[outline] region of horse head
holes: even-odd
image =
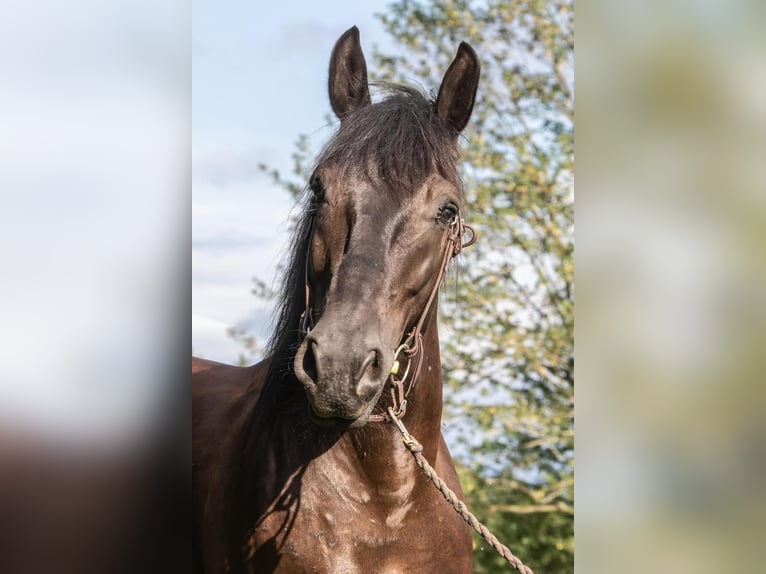
[[[340,120],[338,131],[320,154],[310,180],[312,221],[308,228],[306,254],[307,311],[317,320],[300,345],[294,360],[294,373],[307,392],[311,420],[319,424],[357,428],[366,424],[382,394],[400,343],[435,308],[430,304],[443,274],[445,239],[459,220],[464,198],[458,165],[458,136],[467,123],[472,112],[479,76],[479,62],[472,48],[463,42],[444,76],[435,101],[410,88],[391,88],[388,98],[372,103],[365,60],[355,26],[341,36],[332,51],[329,72],[329,92],[331,107]]]

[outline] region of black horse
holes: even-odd
[[[320,155],[308,187],[305,211],[294,238],[292,259],[284,283],[283,303],[267,360],[243,369],[193,358],[194,563],[196,572],[391,572],[471,572],[472,544],[470,529],[420,473],[390,418],[400,418],[423,445],[423,454],[452,489],[461,493],[454,466],[441,432],[442,382],[435,296],[448,262],[460,249],[464,231],[461,215],[464,197],[458,166],[458,136],[471,116],[479,77],[479,60],[470,46],[462,42],[444,77],[435,101],[408,87],[391,87],[387,98],[372,104],[357,27],[341,35],[332,52],[329,73],[329,92],[332,108],[341,121],[338,131]]]

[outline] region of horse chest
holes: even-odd
[[[388,526],[383,522],[372,518],[353,515],[336,517],[326,513],[322,515],[296,517],[293,531],[286,535],[279,549],[279,555],[274,572],[291,573],[311,572],[333,574],[366,574],[370,572],[390,573],[427,572],[444,572],[450,569],[434,569],[429,559],[442,547],[438,533],[433,531],[433,525],[421,520],[400,521],[400,526]],[[410,537],[417,539],[425,534],[429,539],[429,545],[414,544]]]
[[[372,493],[361,489],[346,489],[344,483],[329,485],[323,481],[312,484],[305,484],[301,499],[293,508],[271,513],[261,524],[258,537],[261,544],[272,544],[275,555],[272,564],[273,572],[296,573],[311,572],[331,574],[433,572],[465,572],[466,568],[444,563],[445,558],[450,561],[448,548],[455,546],[451,516],[436,512],[431,508],[420,508],[414,494],[417,476],[405,481],[392,491]],[[445,518],[448,527],[443,529]]]

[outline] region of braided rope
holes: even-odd
[[[531,568],[527,566],[504,545],[471,513],[467,507],[437,474],[422,454],[423,446],[409,434],[400,419],[396,418],[393,410],[389,407],[389,416],[401,433],[404,444],[413,455],[418,466],[437,489],[463,519],[480,535],[486,540],[488,544],[521,574],[534,574]]]

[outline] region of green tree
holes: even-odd
[[[511,3],[497,0],[425,2],[398,0],[377,16],[399,45],[395,54],[375,52],[372,79],[437,87],[461,40],[472,44],[482,61],[482,79],[474,112],[464,137],[463,159],[469,208],[465,218],[479,230],[479,242],[462,254],[455,284],[446,285],[440,302],[446,393],[447,436],[457,460],[470,509],[531,568],[550,574],[573,572],[573,374],[573,224],[573,3],[569,0],[544,0]],[[272,171],[274,179],[294,194],[302,190],[315,153],[303,135],[294,151],[294,180]],[[475,540],[475,572],[502,572],[507,566],[478,536]]]

